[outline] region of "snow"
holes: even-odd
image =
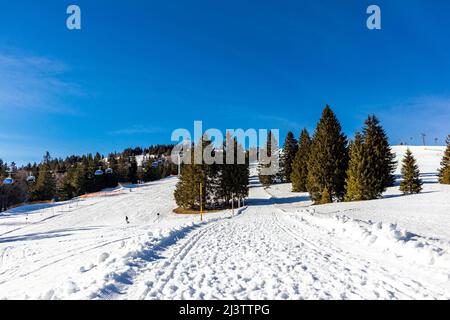
[[[11,210],[0,217],[0,299],[450,299],[450,186],[436,184],[436,171],[444,151],[444,147],[412,147],[425,181],[423,194],[402,196],[396,187],[389,188],[383,199],[363,202],[332,204],[312,207],[307,194],[291,193],[289,184],[276,185],[265,190],[253,176],[247,207],[234,211],[229,210],[205,215],[202,222],[198,215],[177,215],[171,211],[176,207],[173,194],[177,177],[137,186],[128,186],[102,192],[89,197],[56,204],[25,206]],[[400,160],[407,148],[395,147]],[[130,225],[124,220],[128,216]]]

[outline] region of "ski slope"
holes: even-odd
[[[426,182],[422,195],[402,196],[396,187],[389,188],[383,199],[364,202],[340,203],[312,207],[307,194],[290,193],[290,185],[284,184],[264,189],[253,176],[247,207],[233,212],[229,210],[207,215],[201,223],[198,215],[176,215],[171,211],[175,207],[173,192],[177,179],[173,178],[130,188],[122,188],[86,199],[51,205],[27,206],[15,209],[0,217],[0,299],[450,299],[450,188],[436,183],[436,173],[444,148],[412,147]],[[406,148],[396,146],[394,150],[400,159]],[[125,224],[126,215],[131,223]]]

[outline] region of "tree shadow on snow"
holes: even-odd
[[[97,229],[96,227],[87,227],[85,228],[73,228],[63,229],[46,232],[38,233],[34,233],[17,236],[4,237],[0,238],[0,243],[8,243],[24,241],[31,241],[47,239],[56,238],[66,237],[72,235],[78,231],[83,231]]]
[[[423,191],[425,192],[421,192],[418,194],[400,194],[384,195],[383,194],[382,199],[396,198],[401,197],[405,197],[417,195],[423,194],[427,194],[439,192],[437,191]]]
[[[308,196],[294,196],[296,197],[276,198],[258,198],[248,199],[246,203],[249,205],[255,205],[262,206],[266,205],[283,204],[290,204],[308,201],[310,201],[310,197]]]

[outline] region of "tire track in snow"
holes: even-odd
[[[168,267],[167,271],[160,271],[158,280],[160,281],[160,285],[156,287],[150,287],[142,293],[139,299],[143,300],[147,298],[152,290],[156,296],[156,293],[162,294],[164,290],[172,278],[174,274],[180,265],[189,253],[209,230],[215,227],[218,222],[214,222],[214,224],[203,228],[196,232],[195,234],[188,238],[183,240],[184,243],[181,246],[168,260],[164,262],[163,267]]]
[[[202,238],[205,235],[223,221],[240,215],[246,208],[242,208],[240,212],[235,216],[222,218],[214,218],[201,224],[194,225],[186,227],[180,230],[174,231],[174,234],[162,239],[145,252],[143,260],[138,263],[135,267],[124,272],[117,276],[115,283],[111,283],[91,295],[101,298],[112,300],[128,294],[128,292],[133,286],[137,279],[149,271],[160,270],[155,273],[155,277],[149,283],[139,296],[139,299],[144,299],[148,297],[151,292],[162,293],[171,279],[173,275],[189,253]],[[161,257],[167,253],[167,258]],[[127,278],[127,282],[122,280]]]
[[[388,292],[394,299],[398,298],[403,299],[403,298],[414,299],[427,297],[435,297],[441,295],[431,291],[419,282],[408,278],[408,283],[403,280],[404,276],[398,274],[398,271],[389,266],[389,270],[381,266],[381,270],[375,269],[379,266],[372,266],[371,262],[365,259],[361,263],[357,261],[360,257],[355,258],[355,252],[350,253],[340,250],[336,250],[330,246],[320,246],[305,238],[304,234],[302,234],[283,223],[279,220],[279,215],[274,211],[272,214],[275,224],[296,240],[308,246],[318,253],[323,255],[324,252],[329,257],[334,257],[338,262],[351,267],[355,270],[364,270],[367,274],[369,270],[382,284],[388,287],[382,289]],[[341,276],[342,274],[340,270],[336,270],[336,276]],[[395,295],[396,292],[404,296],[399,297]],[[393,271],[397,274],[393,277]],[[426,295],[422,294],[426,291]],[[277,209],[281,212],[283,210]]]

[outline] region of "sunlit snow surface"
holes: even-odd
[[[276,185],[265,191],[252,177],[250,197],[246,203],[247,207],[235,212],[227,211],[207,215],[202,223],[199,216],[173,214],[172,209],[176,206],[172,194],[178,179],[172,178],[131,188],[118,188],[83,200],[51,205],[19,207],[0,216],[0,299],[228,299],[450,299],[450,187],[437,184],[436,173],[444,151],[444,147],[412,147],[425,181],[423,194],[403,197],[396,186],[388,190],[383,199],[364,202],[332,204],[312,207],[307,194],[291,194],[289,184]],[[407,148],[395,146],[394,150],[400,159]],[[128,216],[130,225],[124,220]]]

